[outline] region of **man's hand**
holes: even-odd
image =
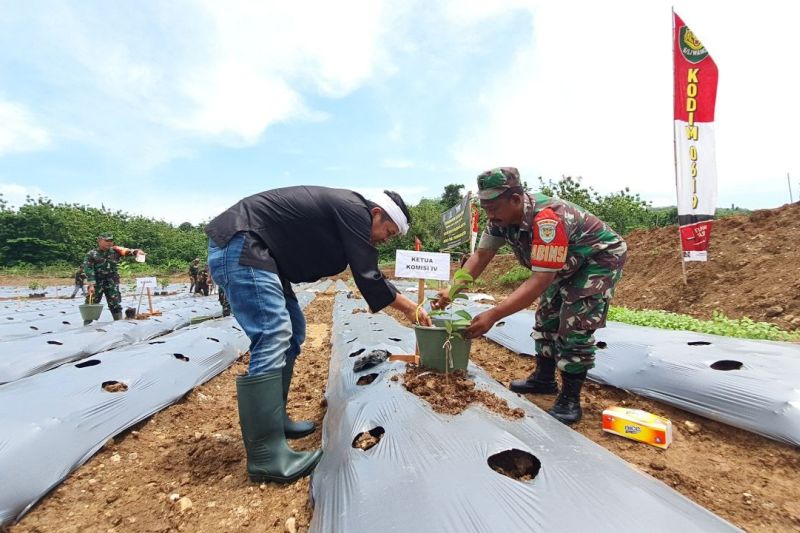
[[[431,302],[431,307],[434,309],[443,309],[448,306],[451,302],[449,295],[449,291],[446,289],[441,289],[437,295],[437,299]]]
[[[420,307],[418,311],[416,307],[405,314],[407,318],[412,324],[418,323],[424,326],[431,326],[432,322],[428,314],[424,308]]]
[[[494,316],[493,309],[490,309],[473,317],[470,326],[465,331],[465,337],[470,339],[479,337],[488,332],[498,319]]]
[[[93,283],[88,283],[87,286],[87,291],[90,295],[94,293],[95,291],[95,284]]]

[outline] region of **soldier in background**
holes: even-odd
[[[88,252],[84,261],[83,268],[86,275],[88,286],[88,292],[85,303],[94,304],[100,303],[104,294],[107,304],[114,320],[120,320],[122,316],[121,295],[119,289],[119,277],[117,265],[122,257],[127,257],[143,252],[138,249],[130,249],[114,245],[114,238],[112,233],[107,232],[99,234],[97,248]]]
[[[211,278],[207,264],[203,268],[199,269],[196,277],[195,286],[195,294],[201,293],[205,296],[209,296],[209,281]]]
[[[83,266],[81,265],[76,272],[74,276],[74,282],[75,286],[73,292],[71,296],[74,299],[79,289],[84,297],[87,294],[84,286],[84,281],[86,280],[86,276],[83,269]]]
[[[194,295],[196,286],[198,273],[199,273],[199,258],[195,258],[191,263],[189,268],[190,286],[189,293]]]
[[[501,246],[509,244],[519,263],[533,271],[533,275],[500,304],[474,317],[466,333],[470,339],[482,335],[501,319],[526,308],[539,299],[532,336],[535,340],[537,366],[535,371],[525,379],[512,381],[510,390],[521,393],[555,394],[558,390],[554,370],[559,369],[562,379],[562,390],[549,414],[568,425],[581,419],[580,393],[588,370],[594,366],[595,352],[594,331],[605,326],[607,311],[626,258],[626,242],[603,221],[575,204],[539,193],[531,194],[521,184],[518,169],[511,167],[491,169],[478,176],[479,200],[489,219],[476,251],[463,266],[475,279],[481,274]],[[434,306],[440,308],[450,302],[444,290]]]

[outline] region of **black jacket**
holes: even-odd
[[[377,312],[392,302],[397,294],[395,287],[385,279],[378,267],[378,252],[370,242],[372,220],[370,208],[376,206],[353,191],[315,186],[296,186],[270,190],[245,198],[218,216],[208,224],[205,231],[218,247],[224,247],[239,231],[247,234],[239,263],[277,273],[285,280],[294,283],[309,282],[340,273],[349,265],[356,284],[372,310]]]

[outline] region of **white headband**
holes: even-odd
[[[370,197],[369,200],[376,204],[387,214],[398,227],[400,234],[405,235],[409,229],[408,220],[398,205],[385,193],[380,193]]]

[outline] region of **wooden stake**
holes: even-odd
[[[150,287],[148,286],[146,290],[147,294],[148,302],[149,314],[153,314],[152,296]]]

